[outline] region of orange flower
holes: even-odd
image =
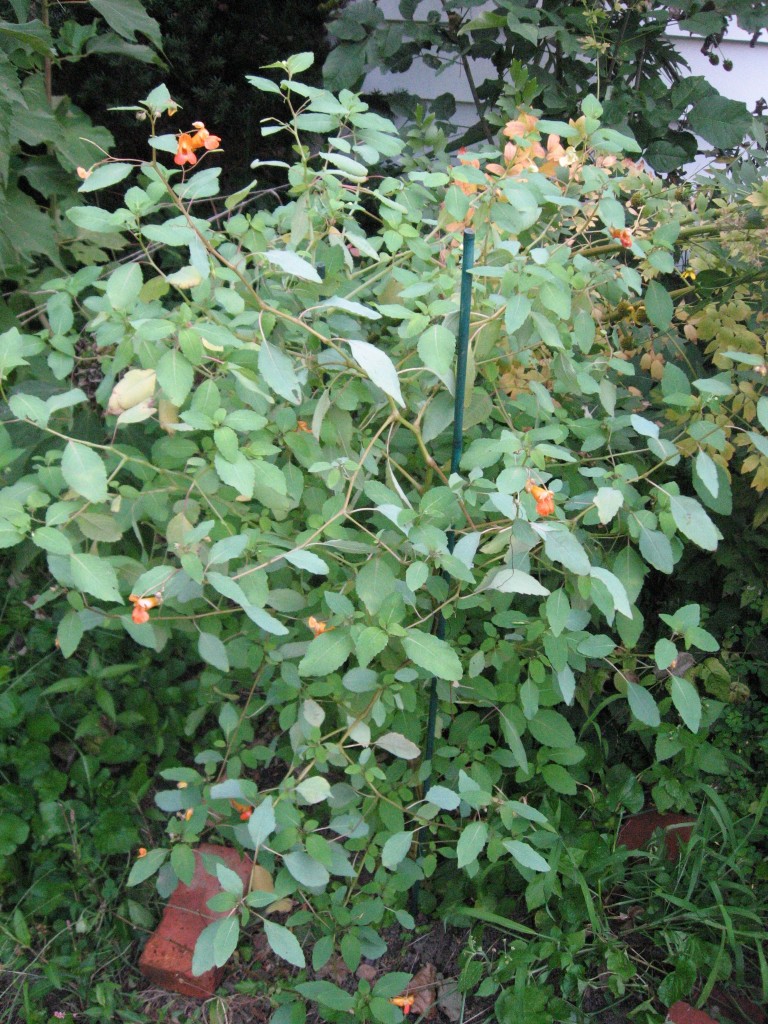
[[[146,857],[147,853],[148,852],[146,848],[140,847],[137,853],[137,859],[140,859]]]
[[[615,228],[611,228],[610,233],[611,237],[619,240],[622,246],[626,248],[631,248],[633,244],[632,235],[630,229],[626,228],[621,229]]]
[[[411,994],[408,995],[395,997],[389,999],[390,1003],[401,1008],[404,1015],[408,1014],[412,1008],[415,1001],[415,996]]]
[[[78,176],[82,181],[87,179],[92,175],[92,171],[81,166],[78,166],[76,170]]]
[[[535,129],[538,123],[538,118],[530,114],[521,113],[519,119],[511,120],[505,125],[502,134],[508,138],[523,137]]]
[[[328,630],[327,623],[312,616],[310,616],[307,621],[307,625],[316,637]]]
[[[143,624],[149,621],[149,610],[160,605],[162,601],[161,595],[159,593],[153,596],[143,597],[133,594],[129,595],[129,602],[134,605],[131,616],[133,622],[137,624]]]
[[[308,425],[305,420],[298,420],[297,425],[297,431],[301,432],[312,433],[311,429]]]
[[[177,146],[177,151],[173,161],[179,166],[189,165],[194,166],[197,162],[198,158],[195,151],[199,149],[212,150],[219,148],[221,141],[220,137],[212,134],[206,129],[203,122],[197,121],[192,124],[196,130],[194,135],[182,132],[178,137]]]
[[[554,492],[544,487],[539,486],[535,484],[530,479],[526,481],[525,490],[534,497],[536,504],[536,510],[540,516],[548,516],[553,514],[555,510]]]
[[[234,800],[229,800],[232,807],[239,812],[240,821],[248,821],[253,813],[254,808],[250,806],[242,804]]]

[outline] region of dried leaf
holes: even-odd
[[[455,979],[440,979],[437,991],[437,1004],[442,1013],[452,1022],[459,1021],[462,1015],[463,997],[458,988]]]
[[[410,1010],[414,1018],[430,1019],[435,1015],[437,1007],[436,1003],[437,997],[437,970],[433,964],[426,964],[412,978],[402,995],[414,997]]]
[[[274,892],[274,884],[270,872],[257,863],[253,865],[251,872],[248,892],[258,891],[267,892]]]

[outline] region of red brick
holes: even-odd
[[[671,1024],[718,1024],[715,1020],[706,1013],[691,1006],[686,1002],[682,1001],[678,1001],[669,1008],[667,1016],[667,1021]]]
[[[660,828],[664,830],[665,843],[668,857],[672,860],[676,860],[679,854],[679,841],[687,843],[691,837],[693,824],[696,819],[688,815],[672,813],[661,813],[654,811],[648,811],[630,816],[622,825],[618,835],[618,845],[623,845],[632,850],[642,849],[649,843],[655,831]]]
[[[192,975],[192,961],[195,944],[199,935],[207,925],[226,915],[208,909],[207,901],[221,890],[217,877],[204,871],[201,854],[216,855],[231,869],[237,872],[247,887],[252,866],[250,861],[227,847],[210,844],[202,844],[195,853],[195,872],[190,885],[179,884],[171,897],[158,926],[144,948],[139,963],[140,971],[155,985],[187,996],[207,998],[213,995],[223,976],[223,968],[213,969],[198,977]]]

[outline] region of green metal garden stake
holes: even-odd
[[[457,357],[451,463],[451,474],[458,473],[463,447],[463,427],[469,340],[472,282],[471,272],[474,261],[474,230],[464,230],[460,292],[460,304],[457,343]],[[437,680],[434,676],[431,681],[425,753],[425,761],[429,767],[429,773],[425,781],[425,792],[429,790],[431,783],[431,764],[433,756],[437,706]],[[435,634],[440,640],[445,638],[445,620],[441,609],[436,616]],[[453,552],[455,538],[452,529],[448,534],[448,551]],[[418,881],[412,890],[414,911],[418,899]],[[421,854],[421,841],[418,845]]]

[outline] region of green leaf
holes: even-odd
[[[460,805],[461,799],[459,795],[453,791],[442,786],[437,785],[430,788],[425,795],[426,799],[438,807],[443,810],[449,811],[457,809]]]
[[[413,832],[407,831],[392,834],[386,841],[382,849],[381,856],[381,862],[384,867],[390,870],[395,870],[400,863],[405,859],[411,847],[413,839]]]
[[[660,723],[660,715],[657,703],[651,694],[646,688],[628,680],[626,681],[628,702],[632,713],[640,722],[651,727],[658,727]]]
[[[276,829],[276,821],[272,797],[267,797],[259,806],[254,809],[247,823],[247,828],[252,842],[257,849],[262,845]]]
[[[623,505],[624,499],[622,492],[617,489],[608,487],[600,487],[596,493],[594,499],[594,503],[598,511],[599,520],[601,524],[605,525],[611,521],[617,514],[619,510]]]
[[[559,636],[565,628],[569,616],[571,612],[571,606],[567,595],[564,589],[560,588],[550,594],[545,605],[545,613],[550,626],[550,631],[554,637]]]
[[[452,370],[456,346],[456,340],[454,334],[442,325],[434,325],[421,335],[418,342],[418,352],[424,366],[431,370],[439,379],[444,380]]]
[[[648,286],[645,298],[646,313],[650,322],[660,330],[666,330],[670,325],[674,311],[673,301],[665,288],[658,281],[652,281]]]
[[[8,404],[14,416],[22,420],[28,420],[38,426],[45,427],[51,414],[46,403],[36,396],[18,393],[8,398]]]
[[[393,732],[389,732],[375,739],[374,745],[392,754],[397,757],[407,760],[413,760],[417,758],[421,755],[421,751],[419,747],[400,733]]]
[[[543,536],[545,554],[554,562],[561,564],[570,571],[578,575],[588,575],[590,571],[590,564],[589,559],[582,545],[569,530],[550,527],[548,524],[536,524],[536,532]]]
[[[171,854],[171,865],[175,873],[182,883],[190,886],[195,870],[196,862],[193,850],[187,845],[183,843],[177,843],[172,847]]]
[[[246,75],[246,80],[256,88],[263,92],[267,92],[281,95],[281,91],[278,85],[271,80],[261,76]]]
[[[550,591],[533,577],[518,569],[504,568],[494,572],[492,576],[484,582],[481,588],[495,590],[505,593],[516,593],[543,596],[549,595]]]
[[[359,665],[364,668],[382,651],[387,647],[389,640],[387,633],[377,627],[370,626],[364,628],[356,634],[355,643],[355,651]]]
[[[541,770],[542,777],[546,785],[556,792],[562,795],[575,795],[577,791],[577,787],[575,781],[566,768],[559,764],[548,763],[543,766]]]
[[[215,967],[215,954],[214,943],[220,922],[217,920],[206,926],[198,937],[194,948],[191,968],[193,976],[198,977]]]
[[[697,500],[689,497],[672,495],[670,499],[670,508],[673,520],[679,532],[703,549],[710,551],[716,550],[718,543],[722,536],[713,522]]]
[[[114,31],[124,38],[131,41],[135,40],[137,31],[145,36],[159,49],[162,45],[162,39],[159,24],[147,14],[140,0],[91,0],[91,5],[105,20]]]
[[[668,538],[662,532],[640,527],[639,546],[641,555],[651,566],[664,573],[671,574],[674,568],[674,558],[671,544]]]
[[[78,189],[80,193],[95,191],[115,184],[126,178],[134,168],[134,164],[118,162],[110,162],[94,169],[89,176]],[[137,267],[138,264],[131,264]]]
[[[157,381],[167,398],[175,405],[181,408],[191,389],[194,381],[194,369],[184,356],[175,348],[165,353],[159,361],[156,368]]]
[[[222,967],[230,958],[236,949],[239,936],[239,917],[235,914],[231,914],[218,922],[218,927],[213,939],[214,963],[216,967]]]
[[[326,981],[311,981],[296,985],[296,990],[303,996],[331,1009],[340,1011],[344,1013],[351,1013],[355,1005],[354,997],[333,983]]]
[[[462,679],[463,671],[461,663],[453,648],[444,640],[416,629],[410,629],[402,641],[407,657],[417,665],[438,678],[450,681],[456,681]]]
[[[260,345],[258,357],[259,371],[265,382],[274,393],[292,403],[297,405],[301,400],[302,396],[301,385],[298,379],[293,362],[288,355],[264,339]]]
[[[144,282],[140,265],[136,263],[129,263],[116,269],[109,277],[106,288],[106,295],[113,309],[119,311],[128,311],[132,309],[138,300]]]
[[[550,866],[546,860],[535,850],[528,844],[522,841],[516,840],[504,840],[503,845],[520,865],[536,872],[549,872]]]
[[[457,843],[457,864],[459,868],[465,867],[475,861],[485,846],[488,836],[488,826],[485,822],[473,821],[464,828]]]
[[[687,727],[694,733],[698,732],[700,726],[702,710],[699,695],[691,683],[681,677],[673,676],[670,690],[673,703]]]
[[[117,576],[113,567],[106,559],[90,554],[75,553],[70,556],[70,568],[75,585],[84,593],[90,594],[100,600],[122,603],[123,599],[119,593]]]
[[[127,880],[126,885],[130,887],[137,885],[144,881],[156,873],[166,860],[169,852],[167,849],[156,849],[150,851],[144,856],[137,859],[133,864]]]
[[[44,550],[52,554],[59,555],[66,555],[71,554],[73,550],[71,542],[67,536],[58,529],[43,526],[32,532],[30,537],[34,544]]]
[[[283,855],[283,863],[290,873],[296,880],[301,885],[316,889],[324,888],[330,880],[330,875],[326,867],[310,856],[304,850],[298,850]]]
[[[659,670],[663,671],[669,668],[675,661],[678,655],[677,649],[674,643],[665,638],[661,638],[656,642],[654,650],[654,659]]]
[[[322,776],[310,776],[296,786],[296,793],[308,804],[313,805],[325,801],[328,797],[331,789],[330,784],[326,778]]]
[[[263,919],[263,927],[270,947],[275,954],[297,968],[304,968],[307,964],[300,944],[293,933],[285,927],[267,919]]]
[[[719,492],[719,484],[718,467],[709,455],[705,451],[701,450],[697,453],[694,463],[694,471],[704,487],[709,493],[713,499],[717,499]]]
[[[750,129],[753,120],[744,102],[734,100],[715,94],[707,96],[697,103],[687,115],[690,129],[717,149],[729,149],[739,146]]]
[[[218,637],[211,633],[207,632],[200,632],[198,639],[198,653],[203,660],[214,667],[225,673],[229,671],[229,661],[225,645]]]
[[[346,630],[335,629],[324,633],[312,640],[305,655],[298,664],[298,671],[300,676],[325,676],[339,668],[347,659],[352,651],[352,641],[349,634]]]
[[[108,493],[108,484],[106,484],[106,470],[103,463],[96,453],[89,447],[76,441],[68,441],[67,446],[61,458],[61,472],[69,485],[90,502],[104,502]]]
[[[314,266],[294,252],[287,250],[271,250],[262,254],[268,261],[285,273],[309,282],[321,284],[322,280]]]
[[[369,379],[386,394],[393,398],[398,405],[405,408],[396,367],[388,355],[375,346],[367,342],[355,340],[347,340],[353,357]]]
[[[62,618],[57,629],[57,637],[59,649],[65,658],[69,658],[76,650],[84,633],[84,628],[79,613],[71,609]]]
[[[528,730],[535,739],[543,745],[554,748],[568,749],[576,745],[576,738],[572,728],[566,719],[560,713],[548,708],[540,708],[535,717],[528,722]]]

